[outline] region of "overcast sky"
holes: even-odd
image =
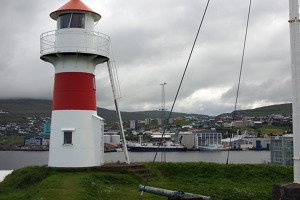
[[[120,111],[133,111],[156,110],[161,108],[162,88],[161,83],[168,83],[165,87],[166,109],[170,110],[178,87],[201,19],[207,2],[206,0],[104,0],[81,0],[102,16],[94,30],[110,35],[122,94],[120,101]],[[236,95],[249,2],[248,0],[211,0],[189,66],[173,111],[180,112],[216,115],[221,113],[233,111]],[[40,34],[56,29],[56,22],[50,18],[49,14],[67,2],[67,0],[1,0],[2,14],[0,21],[1,29],[0,45],[0,98],[31,98],[52,99],[54,74],[54,67],[50,64],[39,59]],[[247,109],[276,104],[291,102],[291,80],[289,26],[288,19],[289,13],[287,1],[262,0],[252,0],[252,4],[244,62],[237,108],[242,109]],[[99,65],[96,70],[97,96],[97,106],[109,109],[114,109],[111,89],[106,65]]]

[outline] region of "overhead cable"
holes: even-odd
[[[179,92],[185,76],[192,54],[197,40],[206,14],[210,0],[208,0],[206,6],[200,23],[191,49],[186,65],[180,82],[177,92],[174,99],[173,104],[168,117],[167,120],[168,126],[169,124],[169,120],[173,111],[173,109],[175,105]],[[159,144],[156,151],[152,162],[150,168],[149,173],[151,174],[156,158],[161,145],[159,142]],[[166,127],[163,128],[163,133],[161,139],[163,139],[165,135],[165,131]],[[144,193],[142,189],[141,194],[139,200],[143,200],[142,199]],[[148,179],[146,179],[144,186],[144,187],[147,185],[148,181]]]

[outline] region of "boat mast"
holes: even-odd
[[[166,112],[165,103],[165,86],[167,83],[163,82],[165,83],[160,84],[162,87],[162,110],[161,108],[162,114],[161,125],[163,133],[162,132],[161,144],[163,145],[164,151],[162,152],[161,161],[162,162],[166,162],[166,158],[165,145],[166,145],[163,141],[165,140],[163,139],[165,136],[166,127],[165,110]]]
[[[292,101],[293,123],[293,135],[294,165],[294,183],[300,183],[300,47],[299,40],[300,42],[299,17],[299,4],[298,0],[289,0],[289,9],[290,15],[289,13],[290,32],[291,64],[292,86]]]

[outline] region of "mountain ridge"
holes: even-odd
[[[9,121],[14,119],[18,120],[28,116],[50,117],[52,109],[52,100],[36,99],[0,99],[0,110],[7,112],[9,113],[5,115],[3,114],[0,115],[0,119],[5,117]],[[264,116],[272,114],[292,114],[292,103],[286,103],[282,104],[271,105],[253,109],[237,110],[237,112],[242,113],[247,116]],[[149,111],[134,111],[136,112],[121,111],[123,121],[136,120],[143,120],[147,118],[161,118],[162,112],[157,110],[151,110]],[[107,121],[117,121],[117,118],[115,110],[111,110],[104,108],[97,107],[97,114],[103,118]],[[173,112],[171,117],[188,116],[207,116],[209,115],[201,114],[184,113],[178,112]],[[164,116],[168,117],[170,112],[166,111]]]

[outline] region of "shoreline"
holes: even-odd
[[[49,148],[42,147],[38,148],[32,148],[16,147],[0,147],[0,151],[49,151]]]
[[[49,151],[49,147],[36,147],[32,148],[24,147],[0,147],[0,151]],[[270,151],[270,149],[264,148],[257,149],[253,148],[249,149],[235,148],[237,149],[219,150],[202,150],[192,149],[188,149],[185,151],[181,151],[184,152],[189,152],[194,151],[207,152],[224,151]],[[106,150],[103,152],[108,153],[113,152],[117,152],[117,150]],[[142,151],[130,151],[129,149],[129,152],[144,152]],[[154,151],[149,151],[152,152],[156,152]]]

